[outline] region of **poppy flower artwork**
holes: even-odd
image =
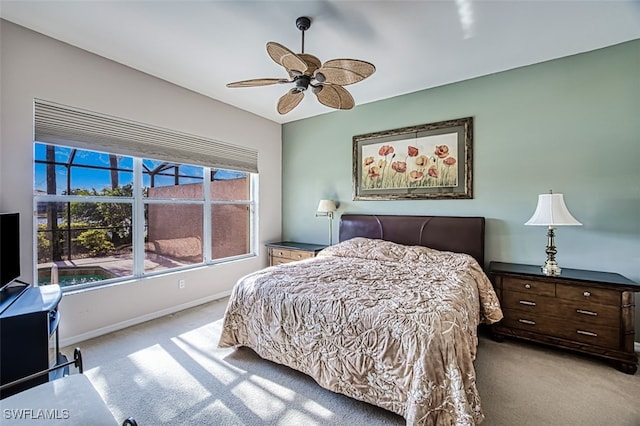
[[[471,198],[471,171],[472,117],[364,135],[354,136],[354,200],[387,199],[447,198]]]
[[[371,189],[415,188],[422,187],[433,188],[437,187],[446,188],[458,186],[458,168],[457,135],[452,133],[442,135],[432,136],[415,139],[396,141],[391,143],[373,144],[363,146],[362,151],[364,158],[362,165],[362,189]]]

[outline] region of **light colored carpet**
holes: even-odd
[[[133,415],[141,426],[160,425],[350,425],[404,425],[404,419],[387,411],[323,389],[310,378],[288,368],[261,359],[249,349],[217,349],[217,343],[227,298],[78,344],[83,354],[85,372],[118,420]],[[632,376],[619,372],[606,363],[570,353],[510,340],[499,343],[481,335],[476,364],[479,389],[486,418],[482,425],[563,425],[601,425],[640,426],[640,372]],[[62,350],[68,355],[73,354],[73,347]]]

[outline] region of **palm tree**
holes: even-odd
[[[116,155],[110,153],[109,157],[110,165],[111,185],[112,189],[116,189],[119,185],[118,163],[118,159]]]
[[[51,232],[51,240],[52,260],[57,261],[62,260],[63,251],[62,244],[62,240],[59,236],[58,225],[58,203],[54,202],[49,202],[47,205],[47,222]],[[47,171],[46,175],[47,185],[47,194],[56,194],[56,190],[57,184],[56,179],[55,150],[55,146],[51,145],[46,145],[46,151]]]

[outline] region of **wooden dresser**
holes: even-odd
[[[640,292],[640,285],[619,274],[563,268],[561,276],[545,276],[539,266],[495,262],[491,262],[489,271],[504,313],[504,319],[492,327],[494,338],[500,342],[505,336],[519,338],[577,351],[612,361],[618,370],[633,375],[637,369],[638,358],[634,351],[634,324],[635,292]]]
[[[268,249],[268,254],[269,266],[277,265],[305,259],[315,257],[319,251],[320,251],[328,246],[294,242],[284,241],[264,244]]]

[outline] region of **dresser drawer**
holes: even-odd
[[[620,346],[620,329],[601,325],[544,316],[533,312],[525,312],[505,309],[501,326],[533,332],[542,334],[601,347],[616,349]]]
[[[612,327],[619,327],[620,319],[620,306],[604,305],[594,303],[587,301],[562,300],[562,299],[518,292],[508,292],[503,294],[501,302],[501,306],[506,309],[554,317],[561,319],[581,321],[587,324],[594,324]]]
[[[615,305],[620,306],[621,300],[620,292],[617,291],[580,285],[574,285],[556,284],[556,294],[558,298],[584,301],[588,303],[594,303],[608,305]]]
[[[292,262],[296,261],[295,260],[286,258],[283,258],[271,256],[270,259],[270,266],[274,266]]]
[[[269,257],[271,266],[276,265],[302,260],[315,257],[316,252],[299,250],[276,248],[269,248]]]
[[[546,296],[555,296],[556,293],[555,284],[551,283],[509,276],[504,276],[502,282],[502,287],[505,292],[515,291]]]
[[[314,257],[316,253],[299,250],[284,249],[276,248],[272,248],[272,256],[284,259],[295,260],[301,260]]]

